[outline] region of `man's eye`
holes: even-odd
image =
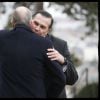
[[[42,29],[46,28],[44,27],[46,26],[41,26]]]
[[[33,22],[36,23],[34,24],[38,26],[39,24],[37,22]]]

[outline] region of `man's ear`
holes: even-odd
[[[32,20],[29,21],[29,26],[33,25],[32,24]]]
[[[48,33],[51,34],[52,32],[52,28],[49,28]]]
[[[10,20],[10,22],[13,28],[14,26],[15,28],[15,22],[13,16]]]
[[[32,20],[30,20],[29,23],[29,27],[32,28]]]

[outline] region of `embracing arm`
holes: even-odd
[[[64,73],[63,72],[61,65],[56,61],[51,61],[46,54],[48,52],[46,51],[44,55],[45,55],[45,63],[47,71],[46,82],[47,93],[47,97],[51,98],[55,98],[58,97],[61,92],[65,86],[66,82],[66,77]],[[48,47],[45,49],[53,47],[50,45],[52,44],[48,44]]]
[[[60,65],[55,61],[48,61],[46,65],[47,65],[46,68],[48,66],[47,70],[48,68],[47,74],[47,78],[46,76],[47,85],[46,83],[47,87],[47,97],[52,98],[57,98],[61,92],[64,88],[66,84],[66,78],[65,74],[64,74],[62,69]]]
[[[75,83],[78,79],[78,75],[77,70],[76,70],[74,65],[71,59],[71,57],[70,53],[68,49],[67,42],[64,46],[64,57],[65,57],[67,62],[66,67],[67,67],[65,72],[64,72],[66,76],[66,85],[71,85],[75,84]]]
[[[58,47],[61,49],[60,52],[53,48],[54,49],[50,48],[46,50],[48,50],[47,56],[48,54],[48,58],[52,61],[56,60],[56,61],[60,62],[59,63],[62,67],[64,74],[65,72],[66,78],[66,85],[72,85],[77,81],[78,77],[78,75],[73,63],[72,63],[69,50],[68,49],[67,43],[65,42],[60,42],[63,43],[59,45],[62,45],[62,48]],[[59,43],[58,42],[54,45],[58,45]],[[63,53],[62,54],[60,53],[62,50]]]

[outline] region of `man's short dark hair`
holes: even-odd
[[[53,28],[52,27],[54,21],[52,15],[46,11],[40,10],[42,11],[39,11],[33,14],[32,17],[33,18],[38,14],[40,14],[48,18],[51,18],[51,23],[49,27],[49,28]]]

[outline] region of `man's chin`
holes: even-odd
[[[37,35],[41,36],[43,35],[37,32],[35,32]]]

